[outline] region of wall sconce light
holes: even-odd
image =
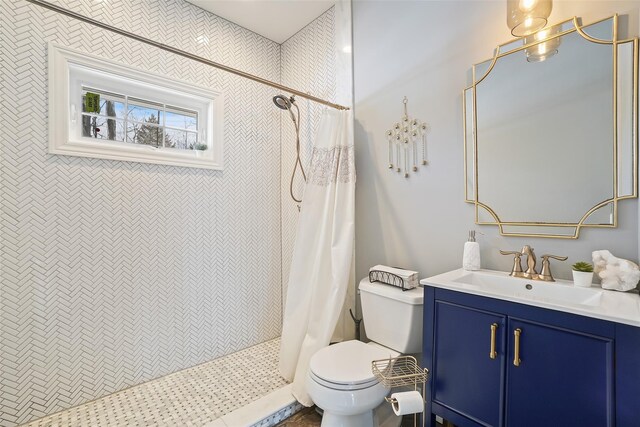
[[[530,35],[544,28],[551,13],[552,7],[552,0],[507,0],[507,24],[510,29],[513,36],[518,37],[522,37]]]
[[[558,49],[562,40],[559,36],[542,42],[525,49],[527,61],[530,62],[541,62],[558,53]],[[524,41],[525,44],[529,44],[544,40],[557,34],[560,32],[560,26],[555,26],[540,31],[532,35],[526,37]]]

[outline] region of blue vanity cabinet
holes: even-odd
[[[433,390],[433,400],[443,405],[454,408],[464,416],[485,425],[501,425],[502,411],[501,395],[503,395],[505,358],[504,356],[506,316],[443,301],[435,301],[435,334],[438,338],[434,346],[434,366],[431,379],[435,386]]]
[[[509,339],[506,406],[506,426],[537,427],[547,425],[570,426],[613,426],[613,389],[614,385],[613,368],[613,340],[563,327],[545,324],[523,319],[509,318],[508,325]]]
[[[425,286],[423,365],[430,371],[425,410],[427,427],[435,427],[435,415],[439,415],[460,427],[539,427],[543,426],[586,427],[640,426],[640,410],[627,409],[627,420],[633,420],[633,411],[639,413],[636,419],[627,423],[616,423],[616,382],[614,364],[616,351],[614,323],[586,317],[437,288]],[[495,339],[495,358],[490,357],[491,335],[490,324],[498,324]],[[628,351],[628,363],[640,367]],[[626,394],[637,392],[638,386],[627,383],[635,389]],[[632,405],[637,409],[636,394]],[[639,371],[633,375],[635,381],[640,375]]]
[[[640,327],[636,327],[627,325],[616,324],[615,349],[616,385],[615,391],[616,409],[616,427],[640,427]]]

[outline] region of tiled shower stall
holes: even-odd
[[[279,337],[298,208],[288,197],[289,174],[293,165],[294,145],[291,122],[272,104],[273,89],[169,53],[18,0],[0,1],[0,106],[3,111],[0,136],[0,343],[0,427],[12,427]],[[50,42],[224,92],[224,171],[53,155],[47,154],[47,46]],[[180,0],[151,0],[129,1],[58,0],[58,4],[89,17],[239,69],[330,99],[337,95],[336,5],[281,45]],[[303,149],[309,147],[322,110],[301,100]],[[212,378],[211,388],[223,387]]]

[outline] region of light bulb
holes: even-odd
[[[538,32],[534,34],[535,39],[539,41],[542,40],[543,40],[549,36],[549,31],[550,30],[546,29]]]
[[[525,51],[528,62],[540,62],[545,60],[558,53],[558,49],[561,42],[560,37],[550,38],[558,34],[561,30],[560,26],[553,26],[540,31],[530,36],[526,37],[525,44],[530,45],[538,42],[538,44],[526,48]]]
[[[519,5],[519,9],[524,12],[526,12],[530,11],[534,8],[535,8],[537,1],[535,0],[520,0]]]

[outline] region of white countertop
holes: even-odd
[[[640,327],[640,296],[636,293],[630,293],[606,290],[597,285],[593,285],[589,288],[579,288],[574,286],[572,281],[560,280],[553,282],[534,281],[522,278],[511,278],[507,272],[488,270],[482,270],[475,272],[459,269],[420,280],[420,284],[445,289],[482,296],[549,309]],[[552,297],[545,298],[539,297],[529,298],[528,291],[522,290],[528,283],[537,289],[545,289],[552,292],[556,290],[552,287],[561,286],[556,289],[563,292],[564,300],[556,300]],[[596,298],[591,298],[591,302],[583,304],[570,301],[573,291],[577,295],[586,291],[595,294]],[[493,281],[503,284],[501,289],[491,289],[482,285],[483,280],[488,283]],[[514,292],[504,292],[504,282],[513,287]],[[471,283],[471,278],[474,274],[480,278],[479,283]]]

